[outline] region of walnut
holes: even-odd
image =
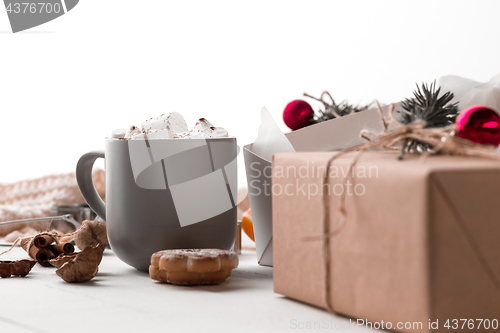
[[[98,273],[98,267],[103,255],[103,248],[98,244],[91,247],[87,247],[75,255],[65,256],[59,260],[66,260],[57,270],[56,274],[62,278],[65,282],[85,282],[90,280]],[[71,258],[62,259],[65,257],[69,257]]]
[[[100,221],[95,220],[93,221],[85,220],[75,233],[74,239],[77,246],[82,250],[88,247],[92,247],[97,245],[101,246],[103,250],[107,247],[108,243],[106,227],[105,223]]]

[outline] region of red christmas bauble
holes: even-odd
[[[457,132],[457,136],[480,144],[498,146],[500,143],[500,117],[497,112],[485,106],[477,105],[476,106],[472,106],[466,109],[459,114],[456,120]]]
[[[283,118],[285,123],[290,129],[295,130],[302,128],[310,124],[311,119],[313,118],[314,112],[311,106],[306,102],[302,100],[295,100],[289,103],[288,103],[284,110],[283,114]]]

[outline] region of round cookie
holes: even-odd
[[[223,282],[226,278],[230,276],[232,269],[238,267],[238,257],[236,253],[225,250],[215,249],[180,249],[176,250],[165,250],[154,253],[151,258],[151,265],[149,269],[151,278],[157,281],[183,285],[196,285],[217,284]]]
[[[222,270],[215,272],[199,273],[195,272],[181,271],[175,271],[171,272],[158,269],[150,265],[149,269],[150,277],[154,280],[162,282],[180,285],[208,285],[219,284],[226,280],[231,274],[231,270]]]

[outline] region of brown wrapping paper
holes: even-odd
[[[323,203],[320,189],[327,162],[335,153],[327,152],[275,154],[273,161],[273,189],[274,288],[277,293],[327,309],[326,297],[330,297],[330,303],[336,313],[373,322],[422,322],[422,328],[396,329],[405,332],[444,332],[449,330],[443,327],[447,319],[500,319],[500,162],[448,156],[430,156],[426,158],[408,154],[403,161],[397,160],[397,152],[366,152],[354,167],[354,176],[347,187],[345,175],[356,154],[348,154],[333,161],[329,174],[330,231],[336,230],[341,220],[340,205],[341,185],[345,192],[345,226],[339,234],[330,238],[330,275],[327,283],[323,251]],[[429,330],[429,321],[438,321],[439,329]],[[330,295],[325,294],[329,283]],[[471,332],[482,331],[476,327]]]

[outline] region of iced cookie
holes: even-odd
[[[238,257],[236,253],[225,250],[215,249],[181,249],[177,250],[165,250],[154,253],[151,258],[151,264],[149,268],[150,276],[153,280],[169,283],[183,285],[197,285],[218,284],[222,282],[231,275],[231,271],[238,266]]]

